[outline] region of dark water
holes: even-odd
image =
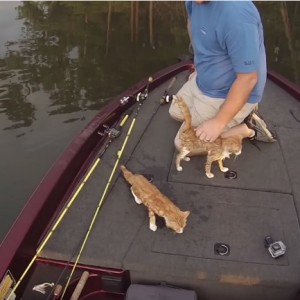
[[[154,2],[153,6],[148,2],[99,2],[0,2],[0,155],[1,159],[0,170],[0,216],[1,220],[0,241],[4,236],[40,180],[72,139],[103,106],[113,97],[132,84],[177,61],[177,57],[188,52],[188,39],[186,31],[186,16],[183,2]],[[300,2],[256,2],[263,19],[269,67],[273,68],[294,82],[300,85]]]

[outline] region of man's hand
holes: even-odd
[[[221,123],[215,118],[209,120],[204,122],[196,128],[195,127],[196,136],[200,138],[199,139],[204,141],[213,142],[219,137],[223,130],[225,126]]]
[[[203,123],[195,129],[197,137],[204,141],[208,141],[212,142],[216,140],[222,132],[226,126],[242,108],[246,102],[251,92],[257,81],[257,75],[256,71],[251,73],[238,73],[236,79],[232,85],[225,101],[221,106],[218,112],[215,117]]]

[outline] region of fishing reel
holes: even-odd
[[[170,94],[166,93],[161,97],[160,102],[160,104],[163,105],[169,103],[173,100],[173,95],[168,95]]]
[[[146,100],[148,96],[148,92],[149,84],[154,80],[152,79],[154,78],[150,77],[149,76],[147,85],[144,91],[143,92],[139,92],[136,96],[136,101],[139,102]]]
[[[167,88],[164,93],[164,94],[160,99],[160,104],[163,105],[169,103],[173,100],[174,96],[175,95],[170,95],[169,92],[173,86],[177,79],[176,75],[175,77],[173,77]]]
[[[265,239],[265,247],[266,247],[273,258],[277,258],[285,254],[286,250],[286,245],[281,241],[276,241],[274,242],[272,238],[270,236],[266,236]]]

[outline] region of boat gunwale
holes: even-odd
[[[286,78],[277,72],[273,70],[268,70],[267,75],[268,78],[276,84],[282,88],[287,92],[293,96],[297,101],[300,101],[300,86]]]

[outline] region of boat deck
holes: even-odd
[[[160,105],[159,101],[169,82],[152,91],[142,106],[121,160],[133,172],[153,175],[154,179],[153,183],[182,209],[191,211],[184,234],[176,234],[164,226],[163,220],[158,220],[158,228],[156,232],[149,230],[148,212],[144,206],[136,204],[129,189],[118,168],[111,187],[97,218],[88,241],[80,259],[80,263],[89,265],[129,270],[132,282],[156,283],[163,281],[175,285],[196,290],[200,299],[294,299],[300,285],[300,236],[299,223],[300,197],[300,170],[299,166],[300,140],[300,106],[296,100],[272,82],[268,81],[260,111],[267,122],[277,134],[278,142],[270,144],[256,142],[257,147],[245,140],[242,153],[237,159],[226,159],[224,165],[237,172],[237,179],[227,179],[214,164],[212,171],[216,176],[212,179],[206,178],[204,171],[205,157],[192,157],[191,161],[182,163],[183,171],[177,173],[174,160],[176,153],[173,141],[180,124],[169,117],[168,111],[169,105]],[[84,238],[103,192],[131,121],[132,115],[124,127],[122,135],[113,142],[101,160],[99,165],[42,252],[40,257],[68,261],[74,261]],[[264,239],[268,234],[275,240],[282,240],[287,246],[286,254],[278,259],[272,258],[264,246]],[[230,246],[230,254],[222,256],[214,252],[215,243],[224,243]],[[188,76],[188,70],[179,75],[170,93],[176,93]]]

